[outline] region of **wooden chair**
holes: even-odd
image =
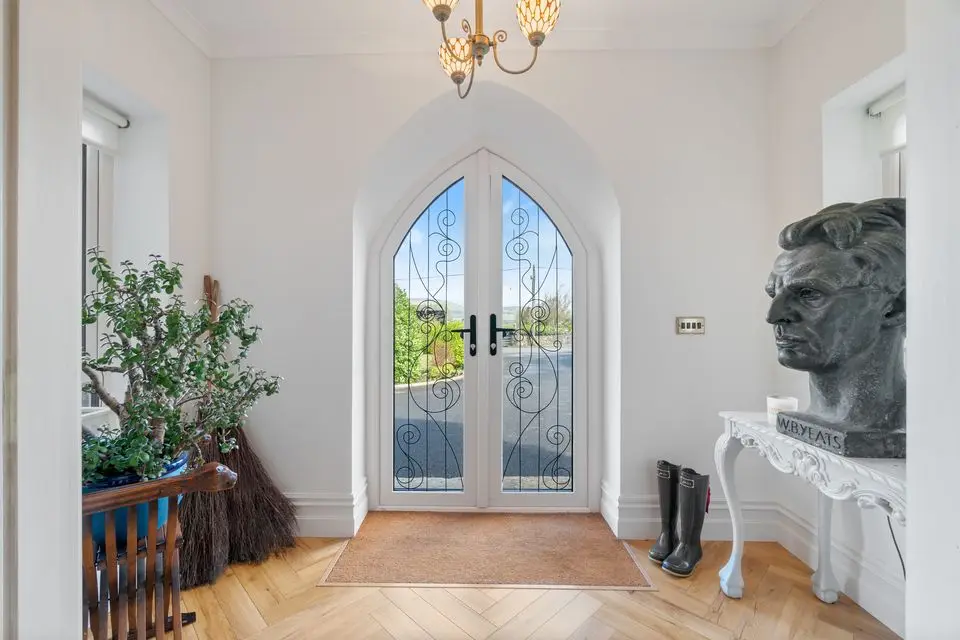
[[[179,526],[178,496],[199,491],[214,492],[232,488],[236,484],[237,474],[222,464],[211,462],[197,470],[178,476],[91,493],[83,496],[83,528],[84,638],[89,630],[95,640],[162,639],[170,632],[176,640],[181,640],[183,627],[196,621],[196,613],[181,613],[180,607]],[[126,509],[127,535],[125,549],[118,549],[115,525],[117,513]],[[148,503],[148,536],[137,538],[137,504]],[[93,516],[101,513],[105,515],[104,544],[98,546],[93,537]],[[164,528],[157,528],[159,501],[168,498],[168,520]]]

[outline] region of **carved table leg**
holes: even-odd
[[[829,604],[835,603],[838,599],[839,584],[833,573],[831,561],[831,524],[833,500],[822,493],[818,491],[818,567],[812,578],[812,588],[815,595],[822,601]]]
[[[731,437],[729,433],[724,433],[718,440],[715,447],[715,461],[722,488],[725,495],[732,523],[733,535],[732,551],[729,560],[719,573],[721,590],[730,598],[742,598],[744,585],[741,567],[743,552],[743,537],[741,505],[734,482],[735,461],[743,446],[739,439]]]

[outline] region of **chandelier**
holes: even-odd
[[[527,66],[517,70],[506,68],[499,60],[498,45],[506,41],[508,36],[505,30],[497,30],[491,38],[483,32],[483,0],[475,0],[475,21],[473,28],[465,18],[460,25],[467,37],[447,37],[446,23],[460,0],[422,0],[441,24],[442,43],[439,48],[439,57],[443,69],[456,85],[459,97],[463,99],[468,95],[472,87],[476,67],[481,66],[485,56],[492,50],[496,65],[504,72],[514,75],[522,74],[530,70],[537,61],[539,48],[556,25],[560,9],[561,0],[517,0],[516,5],[517,18],[522,32],[533,48],[533,58]]]

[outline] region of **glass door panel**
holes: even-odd
[[[464,490],[464,379],[465,263],[464,259],[465,209],[464,182],[462,178],[450,186],[427,207],[408,231],[394,256],[393,339],[393,490],[400,492],[458,492]]]
[[[547,213],[519,186],[504,177],[501,184],[501,280],[502,300],[500,360],[501,384],[501,491],[506,492],[574,492],[573,349],[573,255],[564,238]]]

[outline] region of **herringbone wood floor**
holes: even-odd
[[[760,640],[795,639],[840,640],[894,639],[898,637],[844,596],[835,606],[822,604],[810,593],[810,569],[775,543],[748,543],[744,562],[745,598],[732,601],[720,594],[717,573],[729,554],[729,543],[715,542],[705,544],[705,557],[691,579],[673,579],[648,560],[642,560],[659,591],[648,592],[542,589],[341,588],[315,586],[338,549],[338,540],[304,538],[292,550],[261,565],[235,565],[214,585],[183,593],[184,611],[197,611],[199,622],[185,630],[185,637],[198,640],[267,639],[401,640],[412,639],[544,639],[595,640],[673,638],[685,640],[746,638]],[[638,549],[645,551],[649,543],[637,543]]]

